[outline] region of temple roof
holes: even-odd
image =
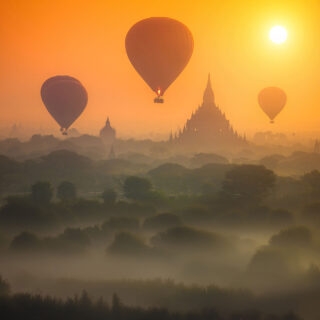
[[[206,104],[215,104],[215,99],[214,94],[211,83],[210,74],[209,72],[207,86],[204,93],[203,98],[203,103]]]
[[[100,137],[104,136],[115,137],[116,133],[115,129],[111,126],[110,120],[108,116],[105,126],[100,130]]]
[[[206,87],[203,96],[203,102],[187,121],[183,129],[176,132],[174,136],[170,136],[170,140],[181,145],[188,146],[198,150],[199,148],[210,149],[220,146],[230,146],[241,145],[245,142],[245,138],[241,137],[234,129],[225,115],[215,103],[215,98],[211,83],[210,75],[209,73]]]

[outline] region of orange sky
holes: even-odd
[[[211,72],[216,101],[238,131],[250,133],[257,131],[273,129],[279,131],[310,131],[318,130],[320,122],[318,107],[320,103],[320,1],[274,1],[270,0],[214,1],[150,1],[94,0],[88,1],[6,0],[0,2],[0,86],[1,126],[18,122],[26,126],[58,128],[42,104],[39,93],[42,82],[52,75],[65,74],[78,78],[87,88],[89,95],[88,107],[74,125],[82,132],[97,134],[105,119],[109,115],[120,136],[140,135],[152,132],[168,132],[183,125],[186,119],[201,102],[208,72]],[[187,67],[166,93],[164,105],[153,104],[154,94],[134,70],[126,55],[124,44],[126,32],[135,22],[151,16],[168,16],[184,22],[193,33],[195,46],[193,55]],[[287,106],[278,117],[274,126],[270,126],[267,118],[257,106],[257,93],[265,86],[278,86],[284,89],[288,96]],[[279,46],[269,41],[268,34],[270,27],[280,24],[287,28],[288,42]]]

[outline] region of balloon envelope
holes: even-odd
[[[68,129],[72,124],[81,114],[87,105],[88,97],[86,90],[78,80],[69,76],[55,76],[45,81],[41,89],[41,96],[44,104],[48,111],[60,126],[63,129]]]
[[[170,18],[160,17],[153,17],[141,21],[137,23],[128,31],[125,42],[127,54],[130,61],[136,70],[153,91],[157,93],[158,96],[162,96],[167,89],[183,70],[189,61],[193,51],[193,38],[191,33],[185,25],[178,21]]]
[[[272,122],[284,107],[286,103],[287,97],[285,93],[282,89],[275,87],[267,87],[260,91],[259,95],[258,96],[258,101],[262,110],[265,112]]]

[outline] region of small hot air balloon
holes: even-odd
[[[149,86],[157,95],[153,102],[158,103],[163,103],[163,99],[161,98],[167,89],[183,70],[186,66],[192,55],[194,45],[192,35],[190,31],[185,25],[178,21],[170,18],[162,17],[153,17],[140,21],[131,27],[126,36],[125,44],[128,57],[133,66],[139,74]]]
[[[41,88],[41,94],[42,100],[48,111],[55,120],[61,127],[61,132],[66,135],[68,129],[72,124],[81,114],[87,105],[88,99],[87,91],[81,83],[75,78],[68,76],[57,76],[50,78],[44,82]]]
[[[275,118],[285,106],[287,98],[286,94],[282,89],[275,87],[267,87],[260,91],[259,95],[258,96],[258,101],[262,110],[263,110],[270,119],[270,123],[274,123]]]

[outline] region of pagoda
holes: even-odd
[[[204,92],[202,104],[198,108],[185,123],[184,127],[174,134],[171,133],[169,141],[177,147],[178,146],[186,148],[195,151],[210,151],[238,146],[243,146],[247,143],[245,137],[240,135],[234,130],[229,121],[219,107],[215,104],[215,98],[211,83],[210,74],[209,74],[206,88]]]

